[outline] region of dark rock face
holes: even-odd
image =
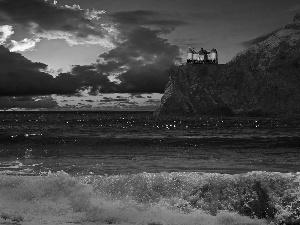
[[[300,14],[296,14],[294,23],[286,25],[283,29],[279,30],[267,39],[257,44],[252,46],[245,51],[240,53],[225,65],[195,65],[189,64],[178,66],[172,66],[169,71],[170,79],[161,101],[161,105],[156,112],[157,115],[201,115],[205,114],[214,115],[234,115],[238,114],[247,115],[296,115],[300,114],[300,23],[298,22],[300,18]]]
[[[295,15],[293,21],[294,22],[300,22],[300,13],[299,13]]]

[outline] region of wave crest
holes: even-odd
[[[0,211],[2,220],[23,221],[24,224],[38,224],[42,223],[51,224],[77,223],[88,224],[100,223],[113,224],[145,224],[150,225],[179,224],[278,224],[284,222],[291,222],[299,220],[299,189],[300,173],[283,173],[255,172],[233,175],[209,173],[186,173],[182,172],[170,173],[146,173],[112,176],[83,176],[73,177],[63,171],[56,173],[50,173],[46,176],[14,176],[0,175]]]

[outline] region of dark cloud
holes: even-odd
[[[73,84],[69,84],[70,86],[77,87],[76,90],[81,89],[90,88],[89,94],[94,95],[98,95],[99,91],[99,90],[107,88],[108,89],[114,89],[112,88],[116,85],[108,79],[107,75],[105,75],[100,71],[94,69],[96,68],[92,65],[88,65],[84,66],[73,66],[73,67],[70,73],[67,73],[61,74],[57,77],[54,79],[59,79],[64,80],[66,85],[70,82],[74,82]]]
[[[5,45],[13,51],[24,51],[35,47],[36,44],[42,39],[61,39],[66,41],[70,45],[98,45],[109,48],[113,47],[111,40],[114,36],[111,34],[112,28],[112,24],[106,22],[100,18],[100,15],[104,13],[104,11],[92,9],[81,9],[79,5],[67,6],[69,5],[62,6],[42,0],[0,0],[0,25],[6,25],[8,24],[13,27],[19,27],[27,38],[22,40],[17,41],[13,40]]]
[[[31,30],[33,27],[33,23],[38,27],[35,27],[37,33],[42,33],[46,31],[62,31],[71,32],[75,34],[79,37],[85,37],[91,34],[94,35],[102,35],[102,30],[95,29],[95,25],[89,17],[88,14],[89,11],[83,10],[75,7],[62,7],[57,5],[51,4],[45,1],[41,0],[0,0],[0,23],[19,24],[26,28]]]
[[[101,100],[99,101],[102,102],[110,102],[114,101],[114,99],[110,97],[105,97]]]
[[[129,102],[129,99],[125,98],[120,97],[122,96],[117,96],[116,98],[106,97],[102,98],[104,99],[99,101],[102,102],[127,102],[125,103]]]
[[[57,102],[51,97],[50,96],[44,97],[40,97],[38,101],[37,101],[35,97],[31,96],[10,97],[4,96],[6,97],[1,96],[3,97],[0,97],[0,109],[4,109],[17,108],[28,109],[41,108],[52,109],[58,106]]]
[[[67,104],[63,107],[66,108],[76,108],[74,107],[76,106]]]
[[[120,74],[117,78],[122,82],[117,86],[118,92],[163,92],[167,82],[168,82],[168,75],[167,70],[176,60],[180,61],[180,54],[179,47],[175,45],[171,45],[166,39],[159,37],[159,30],[152,30],[148,28],[138,27],[127,34],[125,41],[121,43],[114,49],[99,56],[105,61],[117,61],[120,66],[111,68],[111,72],[115,72],[117,70],[121,70],[122,66],[127,68],[127,70]],[[101,70],[103,64],[99,64],[97,69]]]
[[[118,12],[110,14],[111,19],[115,22],[120,23],[126,25],[143,26],[147,26],[147,25],[151,26],[168,27],[175,27],[188,24],[185,21],[168,18],[169,16],[164,13],[153,11],[141,10],[137,10],[135,11],[126,11]]]
[[[9,52],[7,48],[0,46],[0,95],[15,95],[78,94],[82,90],[88,89],[90,95],[97,95],[100,93],[144,93],[163,92],[168,81],[168,70],[171,65],[182,60],[180,57],[180,50],[178,46],[170,44],[167,40],[161,37],[162,34],[169,32],[177,26],[185,24],[183,22],[167,19],[160,13],[149,11],[133,11],[111,14],[112,19],[119,24],[115,25],[119,33],[115,40],[115,47],[107,52],[100,55],[96,63],[89,65],[82,66],[74,65],[69,73],[60,73],[57,77],[53,78],[50,74],[43,72],[48,68],[45,64],[32,62],[18,53]],[[0,21],[10,21],[30,27],[31,22],[38,24],[38,29],[42,32],[45,30],[55,30],[71,31],[77,35],[81,36],[80,31],[87,35],[93,31],[84,29],[90,29],[94,30],[91,21],[82,15],[85,11],[68,8],[63,8],[43,1],[33,0],[0,0]],[[120,82],[113,82],[107,77],[110,75],[114,75]],[[137,25],[133,25],[133,21],[138,18],[144,18]],[[132,26],[127,26],[130,21],[132,21]],[[107,98],[103,101],[109,101]]]
[[[35,63],[30,61],[20,54],[11,52],[6,48],[0,45],[0,95],[24,95],[65,94],[76,93],[80,90],[90,87],[97,87],[102,84],[109,86],[110,80],[104,75],[95,71],[90,70],[91,66],[73,67],[72,74],[68,73],[61,73],[56,78],[42,71],[46,69],[47,65],[40,63]],[[90,92],[94,93],[95,89],[91,88]]]
[[[119,102],[129,102],[129,100],[125,98],[120,99],[122,98],[120,98],[116,98],[118,99],[114,99],[114,101]]]
[[[179,47],[171,44],[164,38],[160,37],[161,31],[143,27],[137,27],[131,30],[122,31],[120,37],[123,40],[116,44],[116,47],[108,52],[99,55],[99,59],[97,64],[93,64],[90,68],[86,67],[87,70],[83,73],[97,73],[118,74],[117,77],[121,82],[117,84],[112,82],[102,83],[100,88],[98,85],[99,92],[114,93],[112,92],[125,93],[151,93],[155,92],[162,93],[164,90],[169,78],[168,71],[169,67],[177,61],[181,61]],[[81,65],[73,69],[75,70],[83,70]],[[97,85],[94,85],[93,90],[97,92]]]
[[[85,100],[86,102],[90,102],[91,103],[96,102],[92,100]]]
[[[17,97],[13,97],[9,100],[17,102],[28,101],[37,101],[31,96],[15,96]]]
[[[30,94],[44,94],[49,87],[48,85],[52,82],[53,78],[52,76],[48,74],[40,71],[47,68],[47,65],[40,63],[34,63],[24,57],[18,53],[11,53],[9,50],[2,46],[0,46],[0,68],[1,66],[0,75],[0,95],[7,95]]]
[[[92,89],[95,93],[99,92],[114,93],[112,92],[127,93],[144,93],[163,92],[168,81],[169,76],[167,71],[171,65],[177,62],[181,62],[180,51],[179,47],[171,44],[160,35],[170,32],[178,26],[186,24],[184,21],[170,19],[169,16],[162,13],[151,11],[140,11],[118,12],[109,15],[113,21],[117,22],[116,29],[120,32],[115,43],[115,48],[107,52],[100,55],[97,63],[92,65],[84,71],[82,66],[77,66],[72,72],[76,70],[80,70],[84,73],[96,73],[109,75],[116,74],[116,78],[120,81],[119,83],[107,82],[102,82],[100,86],[95,81]]]
[[[128,98],[121,96],[116,96],[116,97],[115,101],[124,102],[129,102],[129,98]]]
[[[263,41],[267,39],[273,35],[278,31],[280,30],[278,29],[274,31],[258,37],[247,41],[241,42],[241,45],[246,48],[247,48],[258,43]]]
[[[140,68],[134,68],[124,73],[119,76],[122,82],[119,86],[120,87],[120,91],[125,92],[140,92],[151,93],[155,92],[157,93],[161,93],[163,92],[168,81],[169,76],[167,71],[161,70],[157,68],[154,67],[157,65],[150,65]]]

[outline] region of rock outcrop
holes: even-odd
[[[295,15],[293,21],[294,22],[300,22],[300,13],[299,13]]]
[[[291,115],[300,114],[300,14],[297,14],[292,23],[287,25],[260,43],[253,45],[245,51],[240,53],[228,63],[224,65],[217,65],[213,64],[207,65],[193,64],[189,64],[178,66],[172,66],[169,71],[170,77],[164,94],[161,100],[161,104],[156,113],[158,115],[201,115],[205,114],[230,115]]]

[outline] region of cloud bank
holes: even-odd
[[[35,95],[58,94],[73,94],[87,87],[93,86],[95,84],[105,84],[110,81],[105,75],[94,73],[90,73],[76,74],[76,70],[74,70],[74,75],[62,73],[55,78],[47,73],[43,72],[47,69],[47,65],[42,63],[36,63],[27,59],[19,53],[10,52],[6,47],[0,45],[0,95]]]
[[[180,54],[180,50],[178,46],[170,44],[167,40],[160,36],[169,33],[178,26],[185,25],[184,21],[165,19],[163,14],[157,13],[150,11],[130,11],[128,12],[118,12],[109,15],[116,24],[119,34],[116,39],[115,47],[109,51],[100,55],[96,64],[91,65],[89,69],[84,72],[89,73],[100,73],[108,75],[114,75],[119,81],[119,83],[109,83],[99,86],[95,85],[93,88],[94,91],[109,93],[115,92],[124,93],[129,92],[133,93],[140,92],[155,92],[162,93],[168,81],[168,75],[167,70],[173,64],[181,61]],[[73,70],[82,70],[83,66],[76,66]]]
[[[186,25],[185,21],[173,20],[160,12],[146,11],[139,11],[119,12],[107,15],[111,21],[106,29],[104,25],[99,26],[98,21],[103,12],[95,10],[83,10],[78,6],[60,6],[37,0],[1,0],[0,5],[0,24],[7,23],[12,24],[3,28],[2,41],[8,40],[13,31],[10,27],[18,24],[23,26],[35,36],[19,41],[12,40],[10,45],[0,47],[0,65],[2,69],[0,73],[0,95],[35,95],[58,94],[75,94],[87,89],[90,95],[96,95],[100,93],[151,93],[155,92],[162,93],[168,81],[168,68],[173,64],[181,61],[179,47],[171,44],[162,36],[171,32],[178,26]],[[114,35],[110,37],[111,49],[99,56],[95,64],[80,66],[75,64],[69,73],[61,73],[55,78],[47,73],[47,65],[30,61],[18,53],[10,52],[8,48],[12,51],[20,51],[32,48],[42,38],[63,38],[71,44],[81,40],[85,43],[90,43],[98,40],[102,45],[112,26]]]
[[[54,2],[54,4],[47,2],[49,1],[35,0],[0,0],[0,24],[19,25],[28,32],[32,41],[42,38],[49,39],[64,39],[69,45],[90,44],[96,44],[110,48],[113,46],[109,39],[110,36],[113,31],[112,27],[108,24],[99,23],[100,16],[106,11],[100,10],[88,10],[81,9],[79,5],[69,6],[60,6]]]
[[[53,109],[57,107],[58,105],[56,101],[50,96],[42,96],[38,98],[37,98],[33,96],[21,96],[19,97],[0,97],[0,109],[3,110],[12,109],[10,108],[19,109],[27,109],[25,110],[32,109],[40,108],[49,109]]]

